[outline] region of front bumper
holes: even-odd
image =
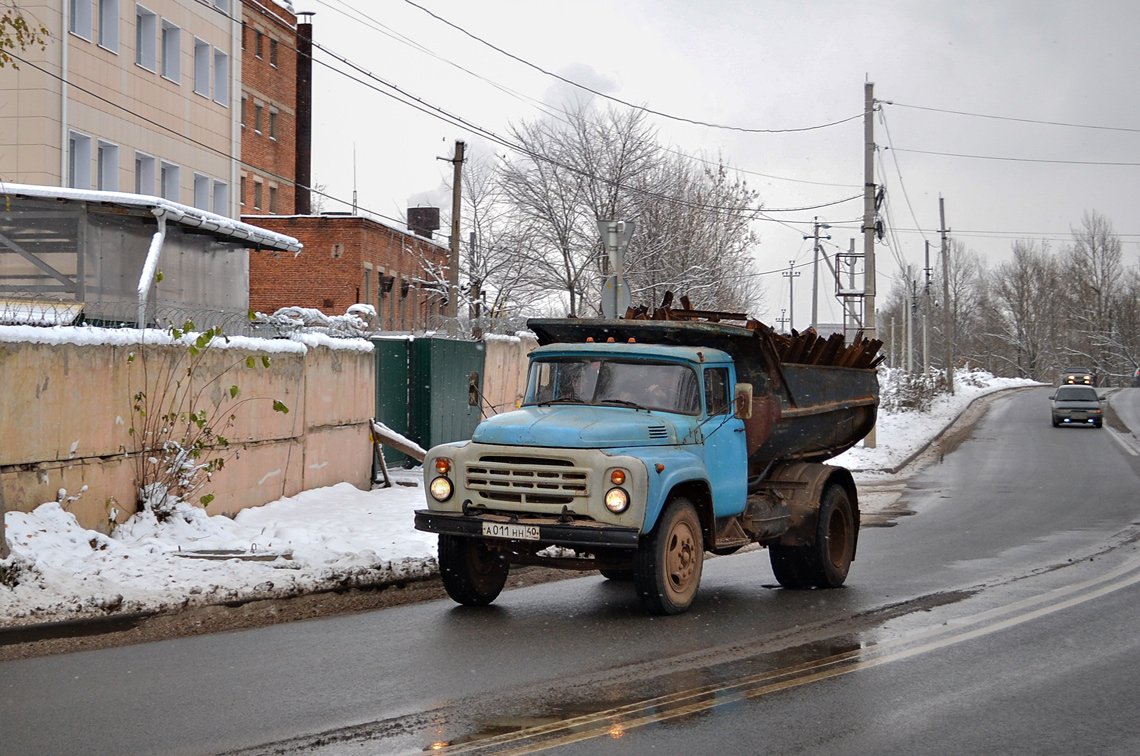
[[[577,520],[571,523],[560,522],[558,517],[513,516],[490,514],[466,515],[459,513],[447,513],[428,510],[416,510],[415,515],[415,528],[422,531],[449,535],[484,538],[506,543],[555,545],[583,549],[598,548],[637,549],[640,531],[636,528],[608,525],[592,521]],[[495,525],[505,525],[514,524],[537,527],[538,538],[525,540],[505,538],[488,535],[484,527],[485,523]]]

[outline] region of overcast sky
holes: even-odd
[[[1124,242],[1125,263],[1135,266],[1140,250],[1140,84],[1140,4],[1133,2],[968,1],[880,2],[578,0],[574,3],[512,0],[415,0],[434,14],[525,61],[619,99],[682,118],[750,129],[802,129],[861,115],[865,80],[874,81],[876,100],[887,101],[875,123],[876,181],[886,186],[890,245],[920,267],[926,238],[937,248],[938,196],[945,196],[947,222],[954,236],[993,265],[1007,258],[1013,239],[1044,238],[1061,248],[1087,209],[1106,214]],[[544,108],[586,95],[463,34],[404,0],[295,0],[297,11],[314,11],[314,40],[405,92],[495,134],[505,135],[509,123],[542,117]],[[862,199],[802,213],[777,210],[825,204],[862,193],[863,119],[798,133],[759,134],[693,125],[652,115],[662,142],[690,154],[724,158],[756,188],[773,221],[758,222],[757,272],[768,271],[763,319],[771,324],[788,304],[788,281],[778,269],[811,260],[810,225],[814,215],[831,225],[833,252],[859,233]],[[475,156],[505,151],[502,146],[381,93],[392,91],[373,80],[371,90],[321,64],[347,67],[320,53],[315,71],[313,175],[334,196],[351,199],[355,179],[360,206],[394,219],[425,199],[449,207],[444,187],[455,140],[463,139]],[[810,305],[810,267],[795,281],[795,325],[807,325]],[[878,246],[879,291],[884,294],[898,270],[892,249]],[[1102,127],[1093,129],[951,114],[927,109]],[[838,307],[821,307],[821,320],[838,319]],[[1093,165],[1035,161],[1065,161],[1127,165]],[[915,151],[999,158],[955,157]]]

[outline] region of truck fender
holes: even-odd
[[[860,517],[856,486],[852,475],[846,468],[818,463],[797,462],[775,467],[761,485],[789,502],[790,521],[788,529],[778,542],[786,546],[803,546],[814,542],[818,521],[819,504],[827,487],[833,484],[840,485],[846,490],[852,506],[855,528],[855,548],[857,548]]]
[[[711,527],[712,517],[710,486],[706,469],[702,461],[691,453],[676,450],[662,454],[653,454],[654,458],[645,460],[649,478],[648,497],[642,530],[643,534],[651,532],[665,506],[676,490],[680,488],[693,501],[706,531]],[[658,472],[657,464],[663,468]]]

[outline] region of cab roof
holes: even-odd
[[[532,358],[552,356],[604,355],[608,357],[618,357],[636,359],[663,359],[696,363],[725,363],[733,361],[726,352],[717,349],[704,347],[689,347],[654,344],[619,342],[602,342],[568,343],[561,342],[538,347],[531,352]]]

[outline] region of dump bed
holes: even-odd
[[[736,364],[738,381],[752,384],[754,393],[752,417],[745,421],[750,476],[761,475],[774,461],[823,461],[848,450],[874,427],[878,400],[877,371],[872,367],[845,367],[834,364],[794,364],[780,360],[779,345],[767,328],[754,324],[750,327],[714,322],[631,319],[532,319],[527,323],[541,344],[594,341],[629,342],[715,348],[730,354]],[[804,350],[816,355],[829,350],[840,355],[834,341]],[[842,357],[828,359],[832,362],[843,362]],[[869,365],[870,361],[851,359]]]

